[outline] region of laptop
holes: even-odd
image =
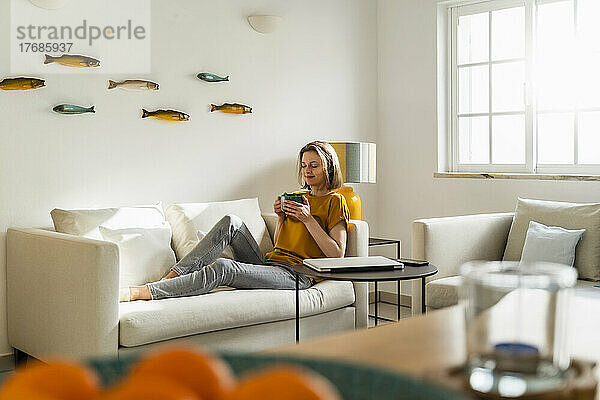
[[[381,256],[370,256],[368,257],[355,257],[333,258],[321,258],[307,259],[303,260],[303,264],[319,272],[346,272],[379,271],[399,269],[404,268],[404,264],[396,260]]]

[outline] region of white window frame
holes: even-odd
[[[577,164],[578,113],[582,111],[600,111],[600,107],[596,108],[581,108],[577,106],[562,110],[552,110],[552,112],[572,112],[574,116],[574,164],[549,165],[537,163],[537,149],[536,126],[537,114],[534,87],[534,52],[535,40],[534,33],[537,4],[554,2],[563,0],[489,0],[449,4],[447,12],[448,25],[447,38],[449,82],[447,89],[448,119],[447,140],[448,164],[449,172],[475,172],[482,173],[489,172],[551,174],[600,174],[600,164]],[[526,81],[524,89],[525,105],[524,111],[512,112],[492,112],[492,93],[491,86],[492,65],[520,59],[493,61],[491,56],[492,26],[490,14],[489,35],[489,50],[488,61],[479,63],[467,64],[465,66],[480,65],[489,65],[489,101],[487,113],[458,113],[458,84],[457,39],[458,17],[466,15],[495,11],[519,6],[525,6],[525,77]],[[526,158],[524,164],[487,164],[459,163],[459,139],[458,124],[459,116],[488,116],[489,130],[489,161],[492,162],[492,115],[517,115],[525,113],[525,148]],[[574,4],[575,29],[577,30],[577,0],[572,0]]]

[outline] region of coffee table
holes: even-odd
[[[329,280],[356,281],[362,282],[397,281],[397,290],[400,291],[400,285],[403,280],[421,279],[422,299],[422,312],[425,313],[425,278],[435,274],[439,271],[434,265],[430,265],[416,267],[410,266],[406,266],[402,269],[389,270],[385,271],[376,271],[362,270],[358,272],[320,272],[312,269],[302,264],[293,265],[293,270],[296,275],[296,314],[295,318],[296,326],[296,342],[299,342],[299,321],[300,317],[299,302],[299,276],[304,275],[310,277]],[[377,300],[376,298],[375,309],[375,317],[377,320]]]

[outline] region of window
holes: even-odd
[[[451,7],[449,14],[450,28],[450,117],[451,171],[466,172],[564,173],[589,173],[600,174],[600,39],[600,0],[495,0],[481,3]]]

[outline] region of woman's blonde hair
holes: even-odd
[[[310,185],[308,185],[304,179],[302,172],[302,158],[303,154],[309,151],[313,151],[317,153],[322,161],[327,189],[334,190],[341,187],[343,183],[343,178],[337,154],[334,149],[329,143],[321,141],[314,141],[307,144],[300,150],[297,163],[298,177],[298,181],[303,189],[310,189]]]

